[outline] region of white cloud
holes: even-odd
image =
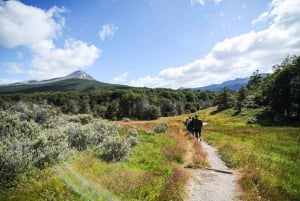
[[[253,20],[252,19],[252,24],[257,24],[257,23],[266,21],[269,17],[269,12],[265,12],[263,13],[257,18]]]
[[[64,12],[64,9],[62,8],[53,7],[47,11],[34,7],[26,5],[18,1],[7,1],[0,3],[0,43],[6,47],[11,48],[22,45],[29,45],[44,39],[50,39],[54,38],[59,34],[61,30],[64,25],[64,20],[59,20],[59,24],[55,20],[54,16],[59,16],[59,14]]]
[[[5,64],[6,68],[6,72],[12,74],[20,74],[24,72],[22,68],[22,64],[9,62],[10,63],[7,63]]]
[[[193,5],[193,6],[197,4],[199,4],[203,6],[205,5],[206,1],[209,1],[207,0],[190,0],[191,5]],[[214,1],[214,2],[217,6],[219,4],[224,0],[208,0],[210,1]]]
[[[161,71],[155,76],[146,76],[130,82],[134,86],[165,87],[177,88],[182,87],[197,87],[207,85],[213,83],[219,83],[231,79],[239,77],[245,77],[251,75],[257,68],[261,72],[271,72],[272,66],[279,63],[288,55],[300,55],[300,0],[287,0],[283,1],[273,0],[265,17],[271,22],[265,30],[257,31],[253,31],[234,37],[226,39],[216,44],[208,54],[204,57],[182,66],[169,68]]]
[[[82,41],[71,39],[67,39],[63,48],[56,47],[55,42],[56,39],[63,34],[62,30],[65,24],[65,20],[61,15],[65,12],[65,8],[59,8],[55,6],[46,11],[36,7],[26,5],[18,1],[0,1],[0,45],[9,48],[14,48],[19,46],[23,46],[29,49],[32,55],[31,69],[29,70],[29,74],[35,79],[46,79],[46,78],[62,76],[76,70],[89,67],[101,55],[101,50],[94,45],[89,45]]]
[[[107,38],[112,39],[112,37],[113,37],[115,33],[119,28],[113,24],[105,24],[105,26],[104,24],[99,32],[99,36],[102,41],[103,41]]]
[[[112,79],[113,83],[120,83],[125,82],[129,74],[129,71],[128,71],[124,73],[116,77],[115,77]]]
[[[101,52],[96,46],[92,45],[88,45],[81,41],[77,41],[73,39],[68,39],[70,40],[65,41],[65,44],[63,48],[53,48],[47,47],[47,43],[44,48],[42,44],[40,47],[34,47],[35,51],[41,51],[40,54],[36,53],[32,62],[33,69],[29,72],[32,77],[37,77],[40,79],[45,79],[48,77],[57,77],[66,75],[76,70],[81,69],[87,68],[88,66],[92,65],[95,60],[100,56]]]

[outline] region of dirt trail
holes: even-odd
[[[238,201],[237,195],[235,174],[228,174],[206,169],[189,169],[192,175],[186,186],[186,193],[189,197],[185,201]],[[201,143],[203,148],[207,152],[208,156],[208,160],[210,164],[212,169],[220,170],[224,170],[230,172],[231,170],[227,168],[225,164],[219,157],[216,150],[205,142],[203,140]]]

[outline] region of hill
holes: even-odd
[[[8,85],[4,85],[0,86],[0,93],[15,93],[19,92],[24,93],[40,92],[55,91],[59,92],[62,91],[87,91],[105,89],[128,88],[129,86],[105,83],[97,81],[91,76],[81,71],[77,71],[64,77],[56,78],[47,80],[37,81],[33,80],[29,81],[20,82]]]

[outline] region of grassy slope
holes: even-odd
[[[246,119],[260,112],[253,110],[244,111],[238,116],[234,116],[234,111],[230,110],[215,114],[212,109],[202,111],[200,115],[204,120],[209,122],[209,126],[205,127],[204,137],[207,141],[218,147],[220,153],[229,166],[240,170],[240,184],[244,192],[243,197],[244,200],[300,200],[300,149],[299,138],[300,128],[298,127],[273,126],[265,127],[253,124],[246,124]]]

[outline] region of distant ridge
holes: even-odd
[[[214,84],[202,87],[194,88],[192,89],[199,90],[199,89],[202,90],[215,91],[219,91],[223,89],[225,87],[229,88],[230,90],[237,91],[240,87],[245,86],[247,85],[250,78],[251,77],[248,77],[244,78],[237,78],[233,80],[226,81],[220,84]]]

